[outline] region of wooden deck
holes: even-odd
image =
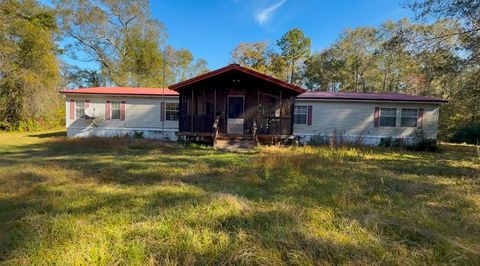
[[[266,145],[276,144],[281,143],[285,140],[294,139],[295,135],[268,135],[262,134],[264,135],[258,135],[259,144]],[[181,136],[189,138],[202,138],[199,140],[206,141],[213,141],[213,133],[195,132],[179,132],[177,136]],[[236,140],[249,139],[253,138],[251,134],[222,134],[224,133],[218,135],[218,138],[225,140],[225,139],[229,139],[233,141]]]

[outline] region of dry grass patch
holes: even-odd
[[[265,265],[298,264],[476,264],[480,259],[480,175],[480,163],[473,146],[444,145],[440,153],[400,152],[394,150],[347,148],[333,150],[328,147],[299,147],[295,148],[263,147],[252,153],[243,154],[220,152],[201,146],[118,138],[66,139],[61,131],[32,134],[0,134],[0,264],[22,265],[39,264],[163,264],[258,264]]]

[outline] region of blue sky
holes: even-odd
[[[274,43],[280,36],[293,27],[300,27],[312,41],[312,49],[316,51],[326,48],[335,41],[343,30],[362,26],[377,26],[388,20],[397,20],[404,17],[412,17],[411,11],[402,7],[403,0],[272,0],[222,0],[200,1],[180,1],[169,0],[165,1],[151,1],[152,15],[164,23],[169,34],[168,43],[177,48],[187,48],[197,57],[202,57],[208,61],[210,69],[216,69],[229,63],[230,53],[239,42],[269,41]]]
[[[406,0],[275,0],[164,0],[160,1],[150,0],[152,16],[164,23],[168,33],[167,43],[176,48],[187,48],[198,58],[203,58],[207,60],[209,69],[213,70],[227,65],[230,60],[230,53],[240,42],[270,41],[272,44],[291,28],[297,27],[302,29],[308,37],[312,38],[312,51],[319,51],[331,45],[345,29],[363,26],[377,26],[388,20],[398,20],[404,17],[412,17],[412,12],[401,6]],[[93,67],[91,63],[77,62],[64,58],[69,63],[89,68]],[[48,4],[51,0],[40,0]]]

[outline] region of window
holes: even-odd
[[[395,108],[380,108],[380,126],[383,127],[395,127],[396,125],[396,115],[397,109]]]
[[[111,104],[111,115],[112,113],[111,119],[120,119],[120,102],[116,101],[112,101]]]
[[[76,118],[84,118],[85,116],[84,101],[76,101],[75,104],[75,112]]]
[[[412,109],[402,108],[401,117],[401,127],[417,127],[417,121],[418,113],[418,109]]]
[[[169,121],[178,121],[179,107],[177,103],[166,103],[165,114],[166,112],[166,120]]]
[[[306,124],[307,122],[307,106],[295,106],[294,113],[294,124]]]

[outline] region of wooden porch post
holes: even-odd
[[[282,92],[283,90],[280,90],[280,117],[282,117],[282,95],[283,97]]]
[[[226,90],[224,90],[224,130],[226,134],[227,132],[227,126],[228,112],[227,108],[228,96],[228,89]]]
[[[216,112],[217,114],[216,110],[217,98],[216,89],[214,89],[214,116],[216,119]]]
[[[192,134],[194,131],[193,127],[194,123],[193,119],[194,117],[194,90],[192,87],[192,91],[191,96],[192,97],[191,104],[191,130]]]
[[[282,126],[283,122],[282,124],[283,121],[282,116],[282,99],[283,95],[282,93],[283,89],[281,89],[280,92],[280,110],[279,114],[280,118],[279,119],[280,129],[281,131],[283,127]]]
[[[292,96],[290,102],[291,100],[291,105],[290,122],[290,134],[293,135],[294,119],[294,113],[295,101],[295,97]]]
[[[203,113],[201,114],[206,115],[206,106],[205,97],[206,91],[204,88],[203,93],[203,107],[202,105],[203,109]]]
[[[272,108],[271,103],[272,101],[271,97],[272,99],[271,89],[269,89],[269,112],[267,120],[267,125],[268,131],[267,129],[267,134],[270,134],[270,128],[271,130],[270,124],[270,120]]]
[[[182,102],[182,93],[180,90],[179,95],[179,112],[178,116],[179,114],[178,120],[179,118],[179,132],[183,131],[182,130],[183,119],[182,120],[184,112]]]
[[[260,88],[257,92],[257,106],[256,119],[257,121],[256,122],[258,123],[258,120],[260,108]],[[256,125],[258,126],[258,124]]]

